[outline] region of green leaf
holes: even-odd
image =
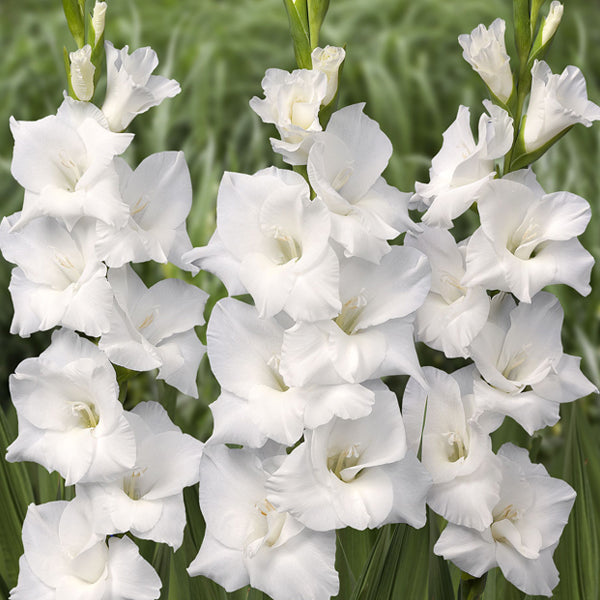
[[[437,521],[438,517],[428,508],[429,547],[429,565],[428,588],[428,598],[431,600],[454,600],[454,589],[447,561],[433,552],[433,548],[440,534]]]
[[[598,511],[593,493],[598,491],[598,479],[594,489],[590,476],[598,477],[597,469],[600,462],[600,451],[595,437],[582,412],[581,402],[568,406],[564,420],[568,422],[568,429],[563,477],[574,487],[578,494],[572,511],[556,554],[556,562],[560,572],[561,580],[556,592],[561,599],[572,600],[587,598],[598,598],[600,593],[600,564],[598,530]]]
[[[83,7],[85,3],[84,0],[63,0],[63,8],[69,29],[79,49],[83,47],[85,43],[85,27]]]

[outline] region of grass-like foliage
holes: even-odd
[[[183,93],[136,119],[131,128],[137,139],[127,157],[133,165],[153,152],[183,149],[193,178],[194,204],[187,225],[194,246],[205,244],[215,227],[216,190],[224,170],[252,173],[271,164],[283,166],[266,139],[274,133],[248,108],[248,99],[261,93],[260,82],[267,67],[290,69],[296,66],[282,0],[109,0],[106,37],[118,47],[153,46],[161,60],[157,73],[180,81]],[[394,154],[385,175],[389,183],[409,192],[416,180],[426,181],[431,158],[440,148],[441,135],[454,118],[459,104],[469,105],[478,118],[486,91],[480,79],[462,59],[456,36],[501,16],[510,24],[512,3],[507,0],[332,0],[321,36],[321,44],[347,45],[347,55],[340,87],[340,106],[366,100],[366,114],[378,121],[394,145]],[[495,450],[508,439],[529,449],[533,460],[544,463],[552,475],[566,479],[579,494],[555,558],[562,579],[553,597],[574,600],[600,597],[600,398],[592,396],[564,406],[560,423],[529,438],[510,418],[493,437]],[[55,112],[66,86],[62,48],[70,39],[60,0],[1,0],[0,7],[0,217],[20,209],[23,191],[9,175],[13,143],[7,119],[34,120]],[[431,552],[441,524],[432,513],[427,526],[419,532],[403,525],[359,533],[348,530],[339,532],[337,562],[341,583],[340,600],[451,599],[451,581],[458,587],[458,571]],[[21,545],[21,525],[28,504],[72,497],[73,491],[35,464],[7,464],[3,459],[5,448],[16,436],[16,419],[8,395],[7,377],[25,357],[38,355],[49,343],[49,334],[39,332],[26,341],[8,333],[13,311],[7,287],[12,266],[0,259],[0,482],[0,597],[6,598],[16,582]],[[540,182],[547,191],[567,190],[588,199],[594,215],[581,241],[600,262],[600,126],[589,129],[577,127],[534,165]],[[546,58],[556,73],[569,63],[579,66],[587,78],[589,99],[600,104],[600,5],[594,0],[567,0],[563,22]],[[168,547],[141,541],[141,550],[164,580],[162,598],[172,600],[263,599],[267,597],[251,589],[229,594],[203,576],[191,579],[184,572],[202,541],[204,525],[199,515],[189,521],[183,546],[174,554]],[[552,289],[565,308],[564,351],[583,357],[582,370],[600,387],[600,268],[592,272],[592,294],[584,299],[563,285]],[[178,397],[166,386],[142,375],[129,383],[128,402],[160,397],[182,429],[206,440],[212,429],[208,404],[218,396],[218,387],[204,358],[198,376],[200,402]],[[483,599],[507,600],[525,598],[495,570],[489,574]],[[214,276],[203,272],[192,281],[210,293],[209,310],[226,291]],[[172,266],[141,266],[147,284],[166,276],[187,277]],[[422,362],[446,369],[439,356],[423,351]],[[185,490],[186,503],[197,513],[197,488]],[[510,54],[512,31],[509,25],[507,39]],[[403,381],[392,382],[401,391]]]

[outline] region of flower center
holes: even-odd
[[[72,159],[68,157],[64,151],[60,151],[58,155],[58,166],[65,178],[68,191],[75,191],[76,186],[82,174],[79,166]]]
[[[136,202],[133,206],[130,207],[130,215],[133,217],[144,210],[148,205],[150,201],[144,201],[144,199],[142,195]]]
[[[448,460],[453,463],[466,458],[468,451],[461,436],[455,432],[449,432],[445,434],[447,444],[446,453]]]
[[[327,466],[329,470],[342,481],[347,482],[355,478],[359,473],[353,474],[348,478],[344,477],[341,473],[344,469],[356,466],[358,463],[360,457],[359,448],[360,444],[353,444],[336,454],[329,456],[327,460]]]
[[[342,168],[340,170],[333,179],[331,183],[332,187],[337,191],[338,191],[345,185],[352,175],[354,171],[353,165],[354,161],[351,161]]]
[[[275,227],[272,235],[277,243],[277,248],[280,254],[278,264],[285,264],[293,260],[296,260],[302,256],[302,250],[301,246],[294,237],[277,227]]]
[[[355,331],[358,321],[364,308],[367,304],[367,300],[363,288],[359,293],[346,302],[345,302],[339,315],[333,320],[346,334],[351,335]]]
[[[516,257],[525,260],[535,257],[537,253],[541,250],[541,245],[544,241],[541,229],[538,223],[533,221],[531,218],[523,222],[513,233],[510,237],[507,243],[507,249]]]
[[[440,277],[440,281],[443,285],[441,292],[442,297],[447,304],[452,304],[457,300],[465,296],[467,292],[467,288],[461,285],[456,277],[447,272],[443,272]]]
[[[133,470],[130,475],[123,477],[123,490],[132,500],[139,500],[143,494],[141,489],[142,475],[146,472],[147,468]]]
[[[524,364],[527,359],[527,351],[531,348],[532,344],[528,342],[519,352],[512,356],[505,368],[503,369],[502,374],[507,380],[518,380],[518,371],[519,367]]]
[[[285,383],[280,373],[280,356],[274,354],[266,363],[269,368],[274,380],[277,389],[283,392],[288,390],[289,388]]]
[[[248,536],[244,549],[244,554],[251,559],[260,549],[264,545],[271,547],[276,543],[280,536],[288,514],[279,512],[266,498],[254,504],[257,514],[257,520],[252,530]]]
[[[71,409],[73,414],[77,418],[79,427],[86,429],[89,428],[95,428],[99,422],[99,416],[94,405],[95,404],[79,401],[71,402]]]

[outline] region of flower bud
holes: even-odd
[[[544,46],[554,35],[561,21],[564,9],[564,7],[558,0],[554,0],[551,4],[549,13],[543,24],[542,33],[542,46]]]
[[[88,44],[82,48],[69,54],[71,64],[70,68],[71,86],[78,100],[84,101],[88,101],[92,98],[94,91],[94,79],[95,67],[91,61],[91,46]]]
[[[481,24],[468,35],[464,34],[459,36],[458,40],[463,50],[463,57],[482,78],[494,95],[502,102],[507,102],[512,93],[513,87],[512,73],[509,64],[510,59],[507,53],[504,39],[506,24],[502,19],[496,19],[488,29]]]
[[[107,2],[100,2],[96,1],[93,11],[92,20],[92,25],[94,30],[95,36],[94,45],[97,46],[104,32],[105,24],[105,16],[107,8]]]
[[[325,107],[334,99],[338,86],[338,77],[340,65],[345,60],[345,51],[342,47],[327,46],[324,48],[316,48],[311,52],[312,66],[313,69],[324,73],[327,77],[327,89],[325,97],[322,102]]]

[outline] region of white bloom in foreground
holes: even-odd
[[[56,471],[65,478],[66,486],[81,481],[98,481],[107,480],[134,465],[136,453],[134,435],[125,418],[122,406],[118,399],[118,387],[114,370],[104,354],[92,343],[67,330],[59,330],[53,334],[51,345],[39,357],[24,359],[9,380],[11,397],[17,411],[19,423],[19,435],[8,448],[7,460],[11,462],[27,460],[37,462],[50,471]]]
[[[14,307],[14,315],[10,331],[27,338],[34,331],[47,330],[58,325],[81,331],[92,336],[98,336],[109,329],[109,320],[112,307],[112,292],[106,278],[106,267],[98,258],[94,250],[95,234],[95,224],[88,220],[82,220],[69,232],[56,220],[46,217],[37,219],[19,230],[11,232],[11,225],[18,221],[20,212],[2,220],[0,227],[0,247],[5,259],[16,264],[17,268],[13,269],[9,287]]]
[[[150,260],[161,263],[170,262],[180,267],[190,269],[189,265],[184,264],[181,258],[184,252],[191,250],[192,246],[186,231],[185,222],[192,205],[192,189],[189,171],[182,152],[162,152],[146,157],[134,172],[122,159],[115,162],[120,178],[120,185],[123,201],[129,208],[129,220],[124,227],[118,229],[98,221],[96,248],[100,257],[111,267],[120,267],[129,262],[142,262]]]
[[[111,130],[120,132],[126,128],[136,115],[146,112],[149,108],[159,105],[164,99],[176,96],[182,90],[177,81],[160,76],[151,75],[158,65],[158,59],[156,53],[149,47],[137,49],[129,56],[128,45],[119,50],[115,49],[111,42],[105,41],[107,72],[107,87],[105,100],[102,109]]]
[[[426,523],[425,500],[432,480],[412,452],[407,452],[405,432],[396,397],[381,381],[371,381],[368,385],[375,393],[375,401],[371,413],[364,418],[353,420],[332,419],[328,424],[305,432],[305,441],[295,448],[267,481],[267,500],[283,511],[287,511],[307,527],[320,532],[349,526],[356,529],[375,528],[387,523],[403,522],[419,529]]]
[[[477,200],[481,187],[496,175],[494,160],[502,157],[511,148],[513,141],[513,121],[506,111],[486,100],[483,104],[490,115],[482,114],[479,121],[479,137],[476,145],[471,129],[469,108],[461,105],[456,119],[444,133],[442,148],[432,160],[432,165],[429,172],[431,180],[428,184],[417,182],[415,186],[416,193],[410,201],[417,204],[420,210],[427,210],[421,219],[430,226],[448,228],[452,227],[452,220],[464,213]]]
[[[20,570],[17,586],[10,593],[10,600],[64,600],[71,597],[84,600],[154,600],[160,596],[161,580],[151,565],[140,556],[138,548],[131,539],[111,537],[106,544],[104,537],[96,536],[91,527],[92,517],[88,504],[77,498],[70,502],[61,501],[51,502],[37,506],[30,503],[23,525],[23,539],[24,553],[19,562]]]
[[[486,323],[489,310],[489,298],[485,289],[480,286],[468,286],[461,284],[465,271],[465,244],[457,245],[451,233],[446,230],[424,227],[421,233],[407,234],[404,244],[418,249],[427,256],[432,270],[431,289],[422,306],[417,309],[415,327],[417,339],[433,348],[444,352],[447,357],[468,357],[468,346]]]
[[[550,477],[543,466],[531,463],[526,451],[511,444],[506,444],[498,451],[502,472],[500,498],[493,510],[494,520],[490,527],[481,532],[454,524],[447,525],[434,547],[434,552],[451,561],[461,569],[475,577],[479,577],[492,568],[499,566],[506,579],[526,594],[550,596],[559,579],[552,557],[570,513],[576,495],[574,490],[564,481]]]
[[[523,130],[523,140],[526,152],[532,152],[543,146],[567,128],[578,123],[590,127],[594,121],[600,120],[600,106],[588,100],[586,82],[580,69],[571,65],[567,66],[561,74],[553,74],[546,62],[536,60],[532,69],[532,84],[530,98]]]
[[[204,575],[214,580],[230,592],[247,585],[263,591],[275,600],[327,600],[339,591],[338,575],[335,570],[335,532],[316,532],[305,528],[289,514],[277,510],[266,498],[265,482],[271,469],[284,457],[272,457],[261,460],[258,455],[247,450],[231,450],[223,446],[206,447],[200,468],[200,507],[206,522],[206,533],[198,554],[187,570],[191,576]]]
[[[148,289],[129,265],[118,269],[109,269],[108,279],[116,297],[109,330],[102,336],[99,345],[112,362],[133,370],[143,371],[159,368],[158,377],[184,393],[197,398],[196,376],[200,361],[206,350],[197,337],[193,327],[204,323],[203,311],[208,295],[203,290],[177,279],[164,279]]]
[[[463,57],[481,77],[492,92],[500,101],[506,103],[512,94],[513,86],[513,80],[509,62],[510,58],[506,51],[505,40],[506,22],[499,18],[494,20],[488,30],[482,23],[469,34],[461,34],[457,40],[463,49]]]
[[[281,69],[269,68],[261,83],[265,96],[264,100],[254,96],[250,101],[250,106],[265,123],[274,123],[282,140],[270,139],[274,151],[282,154],[284,160],[292,165],[305,164],[314,133],[322,130],[318,116],[328,89],[328,78],[326,74],[318,70],[297,69],[290,73]]]
[[[55,116],[51,115],[36,121],[18,121],[11,117],[10,126],[15,142],[11,171],[14,178],[26,190],[21,218],[15,227],[22,226],[32,219],[45,215],[63,220],[70,229],[81,216],[90,216],[115,226],[124,225],[128,217],[128,210],[120,198],[117,174],[112,165],[112,159],[125,151],[133,138],[132,134],[114,133],[108,130],[106,120],[99,109],[90,103],[76,101],[67,96]]]
[[[77,492],[90,500],[93,508],[93,518],[96,531],[109,534],[129,531],[139,538],[170,544],[175,550],[181,546],[186,519],[182,488],[197,483],[199,476],[199,465],[203,447],[203,443],[184,433],[172,423],[163,407],[156,402],[141,402],[125,415],[134,433],[137,450],[135,465],[109,482],[78,485]]]
[[[564,7],[558,0],[554,0],[550,5],[548,16],[545,19],[542,26],[542,39],[541,41],[543,47],[554,35],[562,19]]]
[[[564,314],[557,297],[545,292],[541,292],[535,296],[530,304],[522,303],[517,306],[510,295],[499,294],[492,299],[489,321],[471,345],[471,356],[483,379],[475,382],[474,387],[475,399],[478,412],[490,412],[513,417],[530,435],[536,430],[549,425],[553,425],[559,420],[559,403],[573,401],[595,391],[595,387],[581,372],[579,366],[580,358],[562,353],[561,330]]]
[[[490,437],[478,423],[473,420],[473,398],[469,395],[463,395],[458,383],[452,376],[431,367],[424,367],[424,371],[429,387],[427,391],[414,379],[410,379],[405,391],[402,407],[409,449],[416,454],[421,447],[422,464],[432,476],[433,482],[426,501],[432,509],[450,522],[481,530],[489,527],[493,520],[492,511],[499,499],[500,472],[498,459],[492,452]]]
[[[325,132],[316,135],[308,157],[307,169],[310,182],[314,190],[330,211],[331,223],[331,238],[342,245],[346,256],[357,256],[376,263],[391,249],[387,241],[414,226],[408,215],[408,204],[409,194],[403,193],[386,183],[381,174],[386,167],[392,152],[392,145],[377,123],[363,113],[364,103],[344,107],[332,115]]]
[[[343,47],[328,46],[324,48],[317,47],[311,52],[312,69],[318,71],[323,72],[327,77],[327,92],[322,102],[322,106],[326,106],[332,101],[336,94],[338,89],[338,79],[340,67],[345,58],[345,51]]]
[[[220,186],[217,201],[217,230],[206,247],[195,249],[185,255],[183,259],[217,275],[226,285],[230,294],[251,293],[261,317],[271,317],[283,310],[296,320],[312,321],[336,316],[341,307],[338,290],[339,278],[339,264],[333,248],[329,245],[330,223],[327,209],[319,199],[310,200],[309,188],[302,176],[293,172],[272,167],[260,171],[251,176],[237,173],[225,173]]]
[[[69,53],[70,65],[70,76],[71,86],[77,98],[81,101],[88,102],[92,97],[94,93],[94,79],[95,67],[91,61],[92,47],[87,43],[84,47],[74,52]]]
[[[340,282],[341,311],[332,319],[309,323],[299,322],[285,332],[281,358],[280,371],[288,385],[293,386],[357,383],[388,375],[407,374],[420,378],[420,368],[413,341],[413,313],[421,305],[429,290],[430,282],[430,270],[426,257],[414,248],[395,246],[382,259],[379,266],[358,258],[343,259],[341,263]]]
[[[478,204],[481,226],[471,237],[467,247],[466,261],[467,267],[462,283],[468,286],[481,285],[487,288],[511,292],[521,301],[530,302],[532,297],[546,285],[561,283],[567,284],[583,295],[590,294],[590,272],[595,260],[576,238],[583,233],[591,217],[591,210],[586,200],[569,192],[544,193],[531,171],[518,171],[488,184],[480,193]]]
[[[220,397],[210,405],[215,420],[211,442],[235,443],[253,447],[262,446],[269,438],[288,446],[293,445],[302,435],[305,426],[311,428],[324,424],[334,416],[349,419],[362,417],[370,412],[374,392],[358,384],[344,384],[327,386],[311,385],[304,387],[289,387],[278,370],[285,327],[275,319],[261,319],[254,307],[231,298],[225,298],[217,303],[212,311],[207,330],[207,351],[212,370],[223,391]]]

